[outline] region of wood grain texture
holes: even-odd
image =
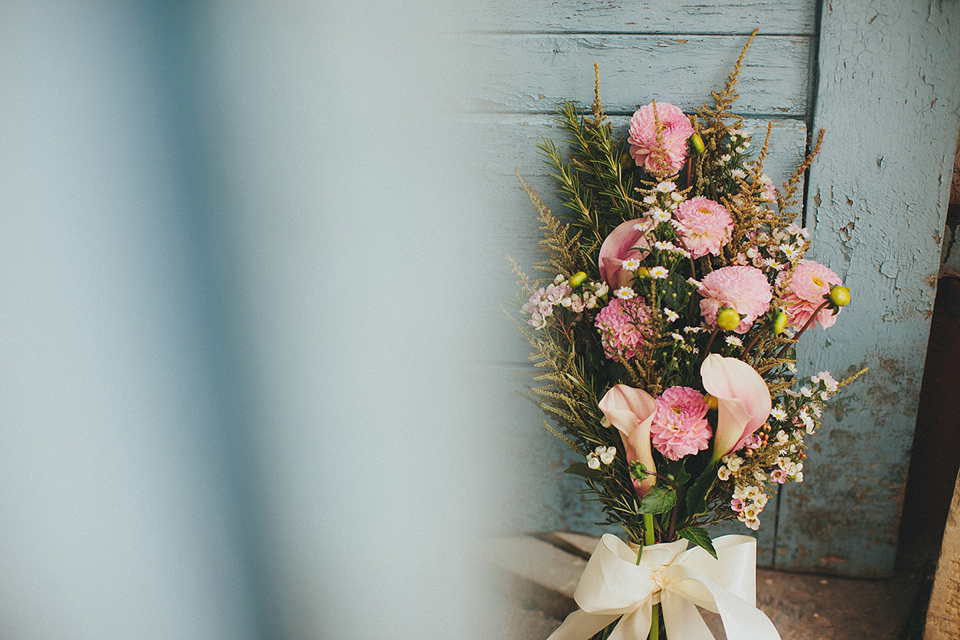
[[[479,31],[518,32],[582,32],[698,34],[748,34],[757,27],[761,34],[796,34],[811,35],[815,33],[815,0],[785,2],[774,0],[726,0],[690,2],[651,2],[572,0],[536,0],[525,2],[506,0],[478,0],[471,8],[467,28]]]
[[[555,187],[536,145],[546,136],[560,145],[565,133],[557,127],[554,116],[497,115],[493,114],[469,120],[484,142],[480,147],[480,155],[474,158],[471,172],[477,176],[478,190],[482,195],[481,211],[491,230],[484,235],[490,243],[487,252],[500,256],[510,255],[526,268],[531,277],[543,276],[528,269],[538,258],[536,254],[537,242],[541,237],[535,211],[514,172],[516,168],[522,177],[537,190],[549,208],[559,215],[565,211],[555,194]],[[801,121],[789,119],[773,120],[774,129],[771,138],[770,153],[764,167],[776,184],[782,183],[802,160],[806,138],[806,125]],[[520,363],[525,361],[527,353],[518,347],[510,334],[515,329],[508,323],[491,318],[491,322],[482,323],[498,334],[490,336],[489,348],[485,351],[490,361]],[[501,264],[491,263],[492,270],[483,272],[484,279],[499,279],[504,291],[512,292],[515,288],[505,260]],[[760,149],[768,120],[748,118],[743,125],[754,137],[754,149]],[[611,117],[615,134],[625,136],[629,117]],[[489,312],[496,316],[500,311],[493,306]]]
[[[943,538],[942,547],[938,563],[935,580],[927,614],[923,640],[951,640],[960,636],[960,476],[958,476]]]
[[[563,100],[583,95],[588,104],[592,100],[594,85],[593,62],[599,63],[601,76],[601,96],[609,113],[631,113],[651,95],[689,111],[712,100],[710,92],[721,88],[747,40],[744,36],[632,36],[599,34],[561,35],[512,35],[473,35],[464,44],[463,56],[488,62],[490,72],[472,95],[465,96],[464,109],[529,113],[543,112],[552,113]],[[808,71],[812,40],[809,36],[757,36],[746,56],[739,84],[740,96],[734,111],[743,114],[772,114],[802,116],[808,114],[809,94]]]
[[[813,258],[835,270],[853,290],[853,301],[830,330],[810,332],[801,347],[797,366],[807,375],[827,368],[839,375],[867,365],[872,370],[835,401],[808,457],[803,486],[786,486],[782,497],[776,565],[787,569],[824,571],[848,575],[883,576],[891,573],[934,296],[948,192],[958,130],[957,108],[960,91],[960,61],[956,46],[960,16],[960,4],[921,0],[878,2],[825,2],[821,32],[818,94],[813,127],[827,129],[823,152],[809,175],[808,220],[815,241]]]

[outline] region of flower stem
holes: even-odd
[[[652,545],[656,543],[653,516],[653,514],[643,514],[644,522],[644,541],[645,545]],[[659,622],[660,604],[653,605],[651,617],[651,628],[648,636],[649,640],[659,640]],[[642,548],[638,554],[637,564],[640,563]]]
[[[810,317],[797,334],[793,337],[793,341],[783,346],[783,347],[777,354],[776,358],[781,358],[791,345],[792,344],[796,344],[800,337],[814,321],[821,310],[822,311],[831,302],[827,300],[822,303]]]

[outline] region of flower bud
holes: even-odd
[[[779,335],[785,331],[788,321],[788,315],[784,311],[780,310],[777,313],[774,319],[773,326],[773,330],[775,335]]]
[[[710,409],[714,409],[714,410],[718,408],[719,404],[718,398],[709,394],[704,394],[704,400]]]
[[[689,138],[692,149],[698,154],[705,152],[705,145],[700,135],[695,133]]]
[[[716,321],[716,325],[721,329],[729,331],[737,328],[741,321],[741,316],[735,310],[728,308],[724,308],[717,314]]]
[[[846,287],[838,285],[832,285],[829,296],[831,304],[837,307],[842,307],[848,305],[850,301],[850,290]]]
[[[570,277],[569,282],[570,287],[579,287],[587,279],[587,275],[584,271],[580,271]]]

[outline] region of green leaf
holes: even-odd
[[[598,478],[596,471],[589,468],[587,464],[582,462],[571,464],[565,471],[565,473],[576,475],[589,479],[594,480]]]
[[[709,534],[704,528],[698,527],[688,527],[677,532],[679,536],[704,549],[715,558],[719,558],[718,557]]]
[[[707,497],[717,478],[716,473],[719,462],[715,461],[708,464],[700,475],[691,486],[686,495],[686,514],[689,519],[699,514],[705,512]]]
[[[658,514],[666,512],[673,508],[677,501],[677,496],[675,491],[670,488],[659,486],[655,486],[651,490],[642,500],[640,504],[640,513]]]

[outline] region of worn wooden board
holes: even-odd
[[[472,93],[464,96],[464,108],[488,111],[525,112],[552,112],[561,101],[578,95],[592,100],[594,85],[593,62],[600,63],[602,97],[609,113],[632,113],[651,93],[688,111],[711,100],[711,91],[721,89],[747,39],[743,36],[631,36],[606,34],[552,35],[530,34],[476,34],[464,40],[462,54],[468,59],[484,60],[488,66],[488,72]],[[757,36],[746,56],[739,85],[741,96],[734,110],[744,114],[803,115],[807,113],[810,93],[808,71],[812,49],[812,38],[808,36]]]
[[[503,257],[508,254],[525,267],[533,277],[544,275],[529,271],[529,267],[536,259],[536,243],[541,237],[535,211],[514,172],[518,169],[522,177],[536,189],[550,209],[559,214],[564,210],[554,192],[554,185],[536,145],[545,137],[561,143],[565,133],[557,127],[554,116],[538,115],[487,114],[480,116],[464,116],[464,120],[484,142],[476,147],[478,154],[471,159],[471,171],[475,177],[480,211],[490,230],[484,235],[489,244],[484,253]],[[776,184],[783,183],[801,161],[807,134],[805,122],[793,119],[776,119],[771,137],[770,154],[764,166]],[[485,356],[490,362],[525,362],[526,352],[516,341],[514,328],[500,316],[496,303],[489,306],[490,321],[480,324],[490,333]],[[501,302],[508,300],[515,289],[506,259],[485,261],[481,267],[484,279],[498,282],[502,295]],[[760,149],[768,120],[747,118],[743,125],[754,136],[754,149]],[[629,117],[611,117],[616,135],[625,135]]]
[[[787,486],[782,497],[776,565],[787,569],[826,571],[850,575],[887,575],[892,571],[900,514],[935,289],[949,185],[958,130],[957,110],[960,93],[960,59],[956,45],[960,24],[960,3],[887,0],[876,2],[825,2],[821,32],[818,93],[813,126],[828,130],[823,150],[809,177],[808,226],[813,228],[815,259],[833,268],[853,290],[853,302],[831,330],[811,332],[801,347],[798,367],[807,374],[829,369],[840,375],[865,365],[872,368],[867,378],[854,384],[833,406],[808,458],[803,486]]]
[[[571,0],[539,0],[524,2],[505,0],[477,0],[468,13],[469,20],[466,27],[472,30],[506,32],[580,32],[702,34],[748,34],[757,27],[761,34],[815,34],[816,0],[799,0],[795,2],[780,2],[768,0],[735,0],[662,2],[651,2]]]

